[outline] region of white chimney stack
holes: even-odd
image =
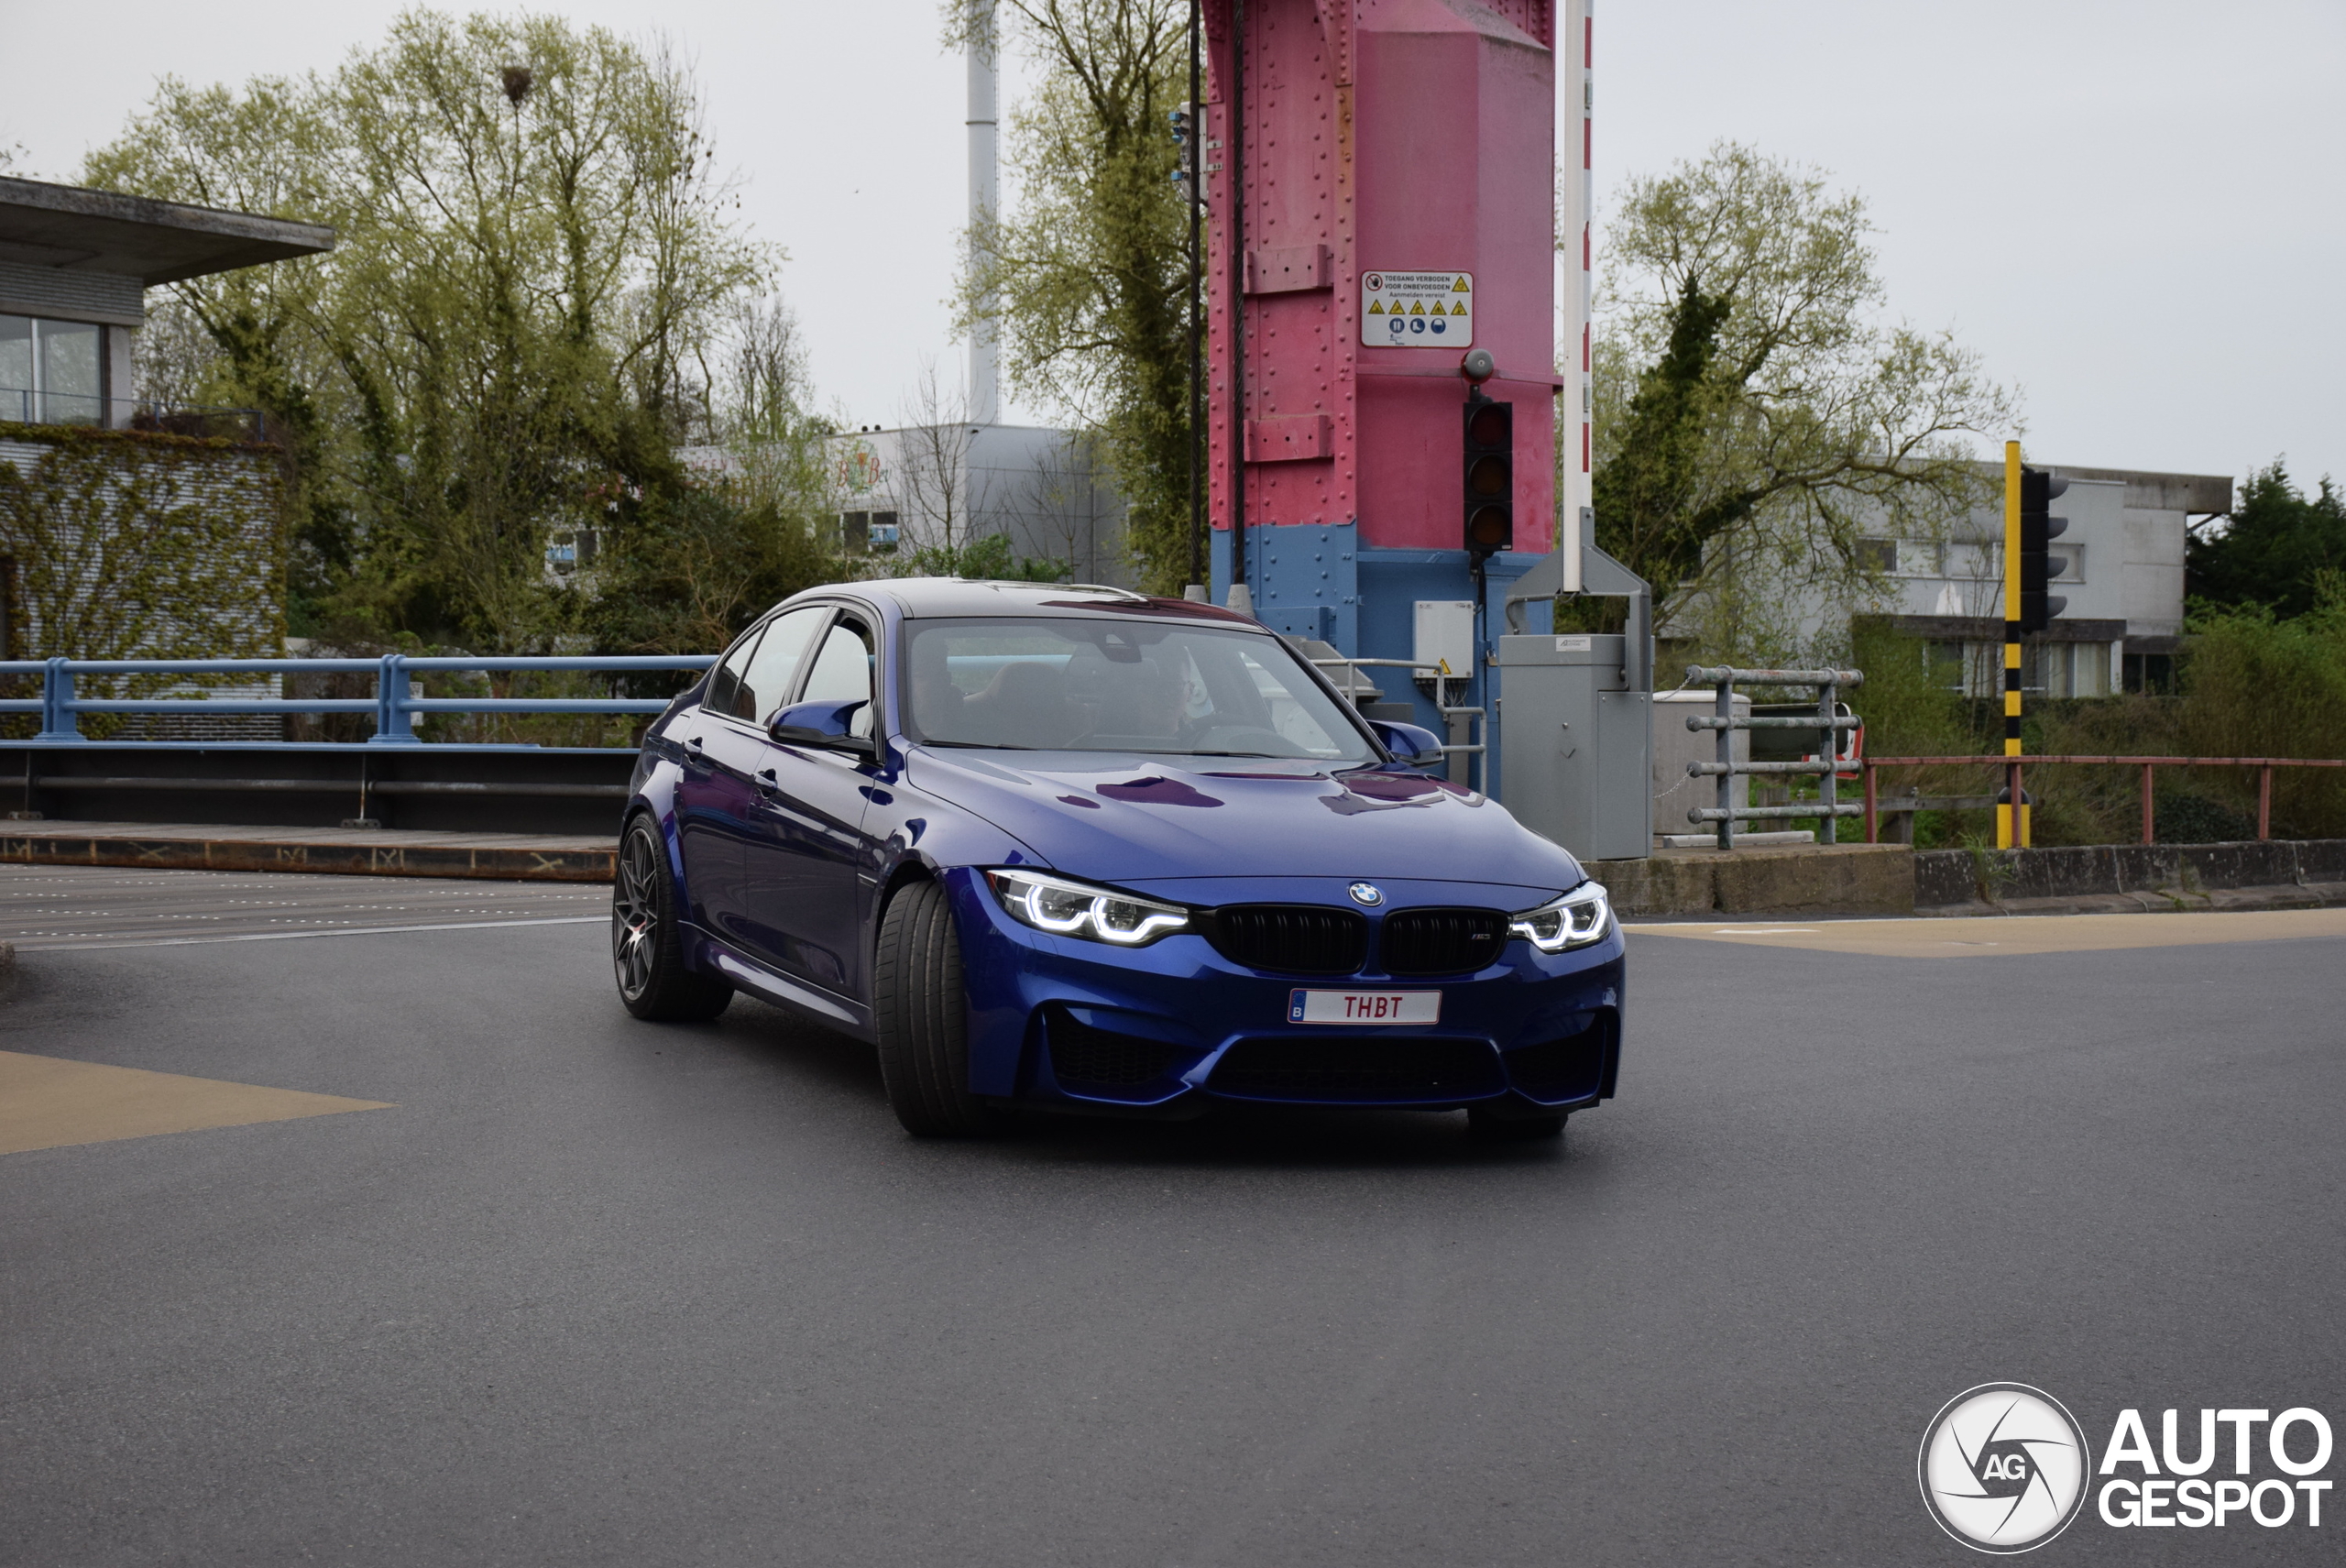
[[[973,231],[992,219],[997,209],[997,40],[994,0],[967,0],[969,27],[967,46],[967,142],[969,179],[968,218]],[[992,321],[981,321],[972,328],[969,348],[968,418],[972,424],[995,423],[999,414],[999,377],[996,334]],[[992,305],[991,293],[981,300],[981,307]]]

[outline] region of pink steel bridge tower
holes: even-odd
[[[1552,545],[1559,514],[1576,522],[1585,503],[1584,247],[1570,243],[1570,320],[1558,320],[1558,176],[1574,243],[1588,221],[1586,123],[1575,126],[1560,171],[1557,125],[1560,62],[1576,119],[1585,115],[1586,0],[1206,0],[1208,488],[1214,598],[1244,581],[1266,624],[1365,657],[1413,657],[1414,601],[1473,597],[1464,524],[1462,360],[1469,346],[1489,351],[1497,365],[1485,394],[1514,404],[1514,546],[1488,562],[1492,599]],[[1559,337],[1570,345],[1571,377],[1558,375]],[[1558,464],[1559,413],[1569,447]]]

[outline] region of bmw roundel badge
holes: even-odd
[[[1382,904],[1384,896],[1380,889],[1375,885],[1365,882],[1356,882],[1349,885],[1348,895],[1358,905],[1373,907]]]

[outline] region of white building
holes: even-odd
[[[2049,588],[2068,602],[2047,630],[2026,640],[2023,687],[2049,697],[2094,696],[2168,685],[2185,614],[2185,546],[2190,517],[2229,511],[2232,503],[2230,477],[2044,465],[2069,484],[2051,510],[2069,522],[2050,551],[2063,568]],[[2003,690],[2002,514],[2001,499],[1980,507],[1943,539],[1870,538],[1860,541],[1860,564],[1880,574],[1864,612],[1883,617],[1891,631],[1924,641],[1950,664],[1959,664],[1964,687],[1976,696],[1992,697]],[[1811,640],[1824,629],[1826,612],[1821,599],[1803,613],[1801,633]],[[2001,490],[2001,464],[1989,469]]]

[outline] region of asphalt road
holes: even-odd
[[[864,1051],[747,1002],[710,1027],[635,1024],[613,999],[597,927],[545,925],[26,952],[0,1012],[0,1050],[389,1104],[0,1156],[0,1561],[11,1564],[1652,1564],[1975,1563],[1924,1514],[1915,1448],[1938,1407],[1974,1384],[2015,1379],[2057,1395],[2100,1450],[2121,1408],[2217,1407],[2318,1407],[2346,1426],[2341,936],[2097,951],[1892,958],[1636,934],[1622,1098],[1573,1122],[1561,1150],[1470,1145],[1459,1116],[1236,1114],[1178,1126],[1055,1121],[998,1144],[915,1145],[896,1131]],[[2346,1507],[2334,1492],[2321,1527],[2113,1530],[2088,1512],[2032,1563],[2335,1563]]]

